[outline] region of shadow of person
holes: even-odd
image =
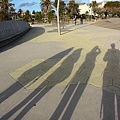
[[[34,105],[35,104],[50,90],[56,85],[61,82],[65,80],[67,78],[68,78],[71,73],[75,62],[79,59],[80,55],[82,49],[78,49],[76,50],[64,60],[58,68],[49,76],[48,77],[44,82],[39,85],[37,89],[36,89],[27,97],[19,104],[6,114],[2,117],[2,120],[8,119],[9,118],[21,108],[25,105],[27,106],[18,114],[18,115],[15,119],[15,120],[22,119],[24,116]]]
[[[115,98],[117,101],[117,106],[118,116],[120,120],[120,98],[116,95],[112,93],[110,93],[104,90],[108,90],[112,91],[116,89],[116,88],[119,89],[119,93],[120,91],[120,52],[119,50],[115,48],[115,44],[113,42],[111,45],[111,49],[108,49],[108,50],[105,55],[103,59],[103,61],[107,62],[106,68],[104,69],[103,80],[103,86],[102,84],[103,91],[101,105],[101,111],[100,116],[104,118],[102,119],[105,120],[113,120],[117,119],[115,117]],[[102,115],[103,112],[103,116]]]
[[[50,69],[56,64],[71,51],[73,48],[69,48],[69,49],[63,51],[55,55],[39,64],[33,67],[25,72],[18,78],[18,82],[16,82],[4,91],[2,93],[1,91],[0,98],[0,103],[1,103],[5,100],[7,99],[19,90],[24,86],[28,85],[29,83],[35,79],[35,81],[36,81]],[[19,82],[20,84],[17,83]],[[21,84],[23,85],[20,85]]]
[[[73,78],[71,80],[69,84],[66,89],[67,89],[63,97],[58,106],[51,117],[50,120],[58,120],[59,118],[66,106],[68,103],[68,107],[66,109],[63,115],[62,120],[70,120],[70,119],[77,104],[85,88],[90,77],[95,65],[95,62],[96,58],[100,53],[101,52],[99,48],[97,47],[99,46],[95,46],[89,53],[87,53],[84,63],[80,66]],[[69,105],[68,102],[69,100],[70,100]],[[71,97],[72,95],[72,99]]]

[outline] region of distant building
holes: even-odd
[[[85,3],[83,3],[79,4],[80,15],[81,14],[86,14],[84,13],[89,12],[90,8],[89,10],[89,5]]]
[[[83,3],[79,4],[80,15],[81,14],[85,14],[86,12],[90,14],[93,14],[92,9],[89,4]],[[98,8],[103,8],[106,3],[107,2],[98,2],[100,3],[96,3],[98,4]]]
[[[86,14],[86,13],[90,15],[93,14],[92,9],[89,4],[84,3],[80,3],[82,4],[79,4],[79,10],[80,12],[78,13],[82,14]]]
[[[103,1],[103,2],[98,3],[98,8],[103,8],[107,2]]]

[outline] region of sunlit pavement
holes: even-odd
[[[57,31],[57,27],[47,24],[33,25],[33,29],[30,30],[27,34],[20,38],[18,42],[13,43],[6,47],[1,49],[0,58],[1,65],[0,68],[1,69],[0,73],[1,79],[0,83],[1,93],[1,110],[0,114],[3,120],[9,119],[11,120],[15,119],[17,120],[21,119],[26,120],[26,119],[31,120],[59,120],[57,119],[68,120],[70,119],[75,120],[120,120],[120,53],[120,30],[119,32],[120,24],[119,25],[120,19],[116,19],[118,21],[116,22],[112,19],[108,19],[96,23],[86,22],[82,25],[78,23],[75,25],[73,24],[65,25],[64,29],[61,27],[61,35],[58,35]]]

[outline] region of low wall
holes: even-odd
[[[29,24],[28,23],[24,21],[14,20],[10,20],[8,21],[4,21],[0,22],[0,47],[1,47],[13,41],[29,30],[31,28]]]

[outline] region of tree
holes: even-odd
[[[2,0],[0,7],[1,7],[0,10],[0,21],[3,21],[11,19],[10,13],[9,12],[9,8],[12,6],[14,6],[14,4],[10,3],[12,0]]]
[[[47,13],[49,10],[49,8],[51,4],[50,0],[42,0],[40,4],[41,4],[41,8],[43,13]]]
[[[31,21],[32,19],[29,9],[28,11],[27,9],[23,16],[23,20],[25,20],[27,22]]]
[[[48,15],[47,17],[49,10],[50,12],[51,6],[51,1],[49,0],[41,0],[41,4],[40,2],[42,12],[44,15],[44,17],[47,21],[48,17]]]
[[[98,7],[98,5],[96,1],[91,1],[93,2],[89,5],[92,7],[92,12],[93,10],[94,15],[96,15]]]
[[[15,4],[9,3],[13,0],[2,0],[1,7],[1,9],[3,9],[7,11],[8,12],[10,6],[13,6]]]
[[[59,13],[61,17],[63,17],[65,13],[65,9],[66,5],[64,1],[62,0],[60,0]],[[54,0],[56,1],[52,4],[57,8],[57,6],[58,0]]]
[[[79,9],[79,4],[77,2],[76,4],[74,0],[70,0],[72,1],[69,1],[68,6],[69,14],[72,19],[74,16],[74,15],[78,15],[79,11],[78,7]]]
[[[35,20],[37,20],[37,22],[41,22],[43,17],[45,17],[43,16],[45,15],[40,12],[36,12],[35,15]]]
[[[114,7],[119,8],[120,6],[120,2],[118,1],[110,1],[106,3],[104,7],[105,8],[116,8]]]
[[[107,10],[109,13],[110,14],[112,14],[112,16],[118,15],[120,18],[120,2],[118,1],[110,1],[106,3],[104,7],[106,11]]]
[[[11,12],[9,13],[14,13],[15,11],[16,10],[12,7],[10,7],[9,11]]]
[[[18,11],[18,15],[21,19],[22,15],[23,10],[21,9],[19,9]]]
[[[48,18],[48,22],[51,23],[52,19],[56,17],[55,14],[56,13],[52,10],[47,13]]]
[[[35,15],[35,10],[33,10],[32,13],[33,14]]]

